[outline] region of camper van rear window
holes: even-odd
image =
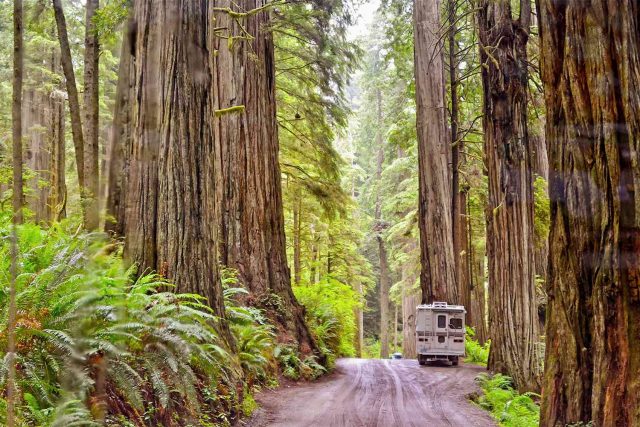
[[[446,326],[446,316],[444,315],[439,315],[438,318],[438,328],[445,328]]]
[[[462,319],[457,318],[454,318],[450,319],[450,326],[448,326],[452,329],[462,329]]]

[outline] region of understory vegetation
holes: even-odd
[[[506,427],[538,427],[540,418],[540,408],[538,402],[541,395],[534,393],[526,393],[520,394],[514,389],[512,380],[510,377],[500,374],[491,375],[484,373],[476,378],[482,392],[475,400],[478,405],[491,413],[501,426]]]
[[[50,426],[82,425],[149,426],[226,425],[241,412],[248,416],[256,405],[251,394],[262,387],[276,386],[278,371],[291,378],[315,378],[326,370],[310,355],[302,361],[295,348],[277,344],[273,327],[259,309],[239,305],[236,298],[246,292],[228,271],[225,275],[226,323],[221,323],[200,295],[173,293],[171,284],[157,274],[137,275],[135,269],[123,266],[120,244],[108,241],[101,233],[82,233],[70,220],[44,229],[31,223],[20,226],[17,231],[20,273],[17,279],[16,362],[17,382],[20,392],[17,414],[19,425]],[[318,295],[309,310],[313,332],[331,357],[343,354],[343,324],[335,319],[333,307]],[[10,228],[6,221],[0,228],[2,284],[0,296],[0,389],[6,386],[7,360],[5,351],[7,347],[8,285],[10,255]],[[5,424],[6,401],[0,396],[0,424]],[[224,337],[226,327],[232,333],[235,349],[231,350]],[[328,285],[327,296],[335,296]]]
[[[486,366],[488,362],[490,347],[490,340],[481,345],[475,337],[475,332],[473,328],[467,327],[466,331],[465,348],[466,357],[465,358],[465,362]]]

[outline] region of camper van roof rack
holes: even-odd
[[[432,307],[436,308],[446,308],[448,306],[447,302],[433,302]]]

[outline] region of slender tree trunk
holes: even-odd
[[[14,0],[13,4],[14,8],[13,27],[13,80],[12,109],[12,138],[13,150],[12,159],[13,219],[14,223],[23,223],[23,218],[24,197],[23,182],[23,154],[22,150],[23,126],[22,112],[23,108],[23,81],[24,61],[23,30],[23,7],[22,0]]]
[[[136,34],[137,24],[133,19],[129,19],[122,41],[114,110],[113,120],[109,143],[109,154],[106,210],[105,231],[120,236],[124,235],[126,224],[125,208],[127,181],[129,174],[129,160],[132,154],[130,142],[132,129],[131,124],[132,120],[131,111],[132,107],[131,98],[134,80],[133,73],[135,69],[133,65],[133,55],[135,51]]]
[[[50,182],[50,168],[51,160],[47,137],[53,130],[48,127],[48,112],[51,107],[48,94],[36,89],[28,89],[23,92],[23,109],[22,116],[23,126],[26,136],[25,140],[26,146],[24,164],[32,172],[32,178],[27,180],[26,184],[30,191],[30,195],[26,199],[26,205],[34,214],[34,219],[37,223],[48,222],[50,218],[50,212],[48,202],[50,188],[41,184],[43,182]]]
[[[240,105],[244,106],[242,113],[217,115],[214,126],[217,144],[215,153],[221,160],[222,168],[217,171],[217,196],[222,208],[220,259],[223,265],[237,269],[240,280],[249,291],[255,304],[267,310],[268,315],[282,327],[281,339],[297,341],[300,351],[305,354],[318,349],[305,323],[303,307],[297,302],[291,287],[291,277],[286,255],[279,149],[276,115],[274,48],[270,26],[270,11],[265,9],[256,13],[252,13],[240,22],[224,11],[215,13],[217,27],[227,28],[235,35],[250,35],[254,40],[250,43],[239,41],[231,43],[219,37],[214,39],[214,48],[218,54],[212,56],[216,72],[212,82],[216,97],[215,109],[222,110]],[[256,10],[264,7],[268,0],[243,0],[239,2],[220,0],[219,7],[245,11]],[[282,304],[272,304],[275,296]]]
[[[535,297],[535,275],[532,171],[527,126],[527,65],[526,46],[529,32],[530,0],[522,0],[520,6],[520,19],[514,22],[509,0],[483,0],[479,8],[479,29],[481,46],[482,76],[484,96],[484,117],[483,121],[485,161],[489,183],[489,199],[486,210],[490,297],[489,312],[490,337],[492,341],[488,369],[510,375],[520,390],[539,390],[539,364],[535,350],[539,335]]]
[[[380,314],[380,356],[387,359],[389,355],[389,328],[390,324],[389,313],[389,300],[390,276],[387,257],[387,253],[382,233],[385,227],[382,218],[382,198],[378,191],[376,198],[374,219],[379,258],[379,292]],[[384,162],[384,142],[382,134],[379,129],[376,134],[377,160],[376,181],[380,183]],[[381,90],[378,89],[376,95],[377,121],[381,124],[383,119]]]
[[[453,242],[451,177],[449,172],[450,138],[445,129],[444,77],[441,53],[439,7],[437,0],[414,0],[415,65],[419,174],[419,220],[422,270],[420,282],[423,302],[446,301],[451,304],[459,303],[459,299],[455,277],[455,263]]]
[[[55,222],[60,220],[66,216],[66,207],[67,193],[66,184],[65,121],[65,98],[61,96],[62,90],[55,90],[50,93],[48,101],[47,126],[49,130],[48,143],[48,147],[50,159],[49,172],[50,186],[47,203],[50,215],[49,221]],[[51,72],[55,74],[60,74],[60,56],[56,49],[54,49],[51,56]]]
[[[457,30],[456,19],[456,6],[457,0],[447,0],[447,12],[448,63],[450,98],[450,114],[449,118],[450,124],[451,159],[452,205],[451,211],[452,217],[452,233],[455,268],[458,289],[459,303],[467,307],[470,303],[470,289],[465,274],[466,263],[463,254],[466,238],[465,228],[466,222],[463,211],[464,207],[460,186],[460,175],[459,171],[462,164],[461,155],[463,150],[462,141],[458,141],[459,137],[458,131],[459,123],[459,104],[457,66],[458,67],[456,34]],[[468,308],[467,322],[471,313]]]
[[[640,265],[640,201],[637,190],[640,185],[640,170],[637,164],[640,136],[640,104],[637,77],[640,73],[640,11],[638,2],[627,0],[596,0],[564,4],[555,0],[541,0],[539,6],[542,43],[542,67],[547,115],[546,127],[550,164],[551,225],[548,276],[548,295],[546,360],[541,426],[576,425],[592,421],[594,426],[640,426]]]
[[[67,94],[70,112],[70,117],[72,134],[75,152],[76,165],[79,183],[82,195],[85,186],[84,177],[84,144],[80,108],[79,100],[68,36],[66,21],[61,0],[52,0],[53,7],[56,23],[58,36],[61,52],[61,61],[66,84]]]
[[[6,365],[7,369],[6,386],[6,402],[7,426],[12,427],[16,426],[16,409],[19,397],[16,376],[16,338],[15,333],[17,312],[16,299],[16,285],[18,270],[18,246],[17,225],[23,222],[23,214],[24,198],[23,194],[22,133],[22,101],[24,62],[23,5],[22,0],[14,0],[13,5],[13,70],[12,93],[12,145],[13,151],[12,158],[13,180],[12,184],[13,192],[13,216],[12,221],[10,278],[7,335],[7,348]]]
[[[301,280],[301,205],[301,196],[299,188],[296,192],[293,209],[293,246],[294,252],[293,256],[294,260],[294,284],[300,284]]]
[[[209,304],[218,316],[224,317],[222,290],[218,269],[217,247],[220,243],[218,229],[220,208],[215,196],[217,185],[214,178],[220,171],[220,158],[216,156],[214,121],[215,100],[213,83],[213,14],[208,2],[187,0],[139,0],[134,2],[133,16],[136,28],[131,44],[135,59],[132,64],[131,129],[130,152],[125,191],[125,256],[140,266],[139,271],[154,270],[176,283],[176,291],[197,293],[207,298]]]
[[[99,0],[87,0],[86,5],[84,68],[84,119],[83,158],[84,180],[84,225],[87,230],[96,230],[99,225],[99,122],[99,42],[94,17],[99,5]]]

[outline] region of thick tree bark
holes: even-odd
[[[213,54],[213,13],[209,2],[186,0],[139,0],[134,2],[133,14],[136,29],[131,44],[136,61],[132,64],[133,90],[131,97],[131,148],[125,192],[125,256],[140,266],[139,271],[154,270],[176,283],[176,292],[193,292],[204,296],[217,315],[223,317],[224,311],[221,282],[218,272],[218,236],[219,207],[215,195],[217,188],[215,176],[220,173],[220,158],[215,155],[216,138],[213,123],[215,108]]]
[[[637,165],[640,136],[640,92],[638,76],[640,72],[640,10],[638,2],[629,0],[598,0],[569,3],[552,0],[542,0],[539,4],[542,42],[542,65],[547,113],[546,134],[549,149],[550,169],[551,223],[548,281],[547,353],[541,421],[542,426],[561,426],[592,421],[594,426],[640,426],[640,258],[640,201],[637,190],[640,183],[640,170]]]
[[[83,149],[84,186],[81,190],[84,194],[84,225],[87,230],[96,230],[99,225],[99,107],[99,42],[94,17],[99,5],[99,0],[87,0],[86,5],[84,68],[84,126]]]
[[[213,56],[214,72],[212,84],[215,95],[215,109],[222,110],[241,105],[245,108],[240,114],[215,115],[214,132],[216,143],[216,155],[222,167],[216,171],[217,195],[221,210],[220,260],[223,265],[236,269],[240,280],[250,292],[252,303],[267,310],[268,314],[281,328],[280,338],[286,341],[297,341],[300,351],[305,354],[316,350],[316,345],[305,323],[303,307],[296,301],[291,285],[291,278],[286,255],[283,208],[276,113],[274,48],[272,36],[269,30],[270,14],[268,9],[257,11],[268,3],[264,0],[243,0],[239,2],[220,0],[216,6],[241,11],[254,11],[239,22],[222,9],[215,13],[217,28],[227,28],[232,36],[247,35],[253,39],[250,43],[237,40],[232,43],[219,37],[214,38],[213,47],[218,53]]]
[[[529,0],[521,0],[519,20],[514,22],[509,0],[485,0],[480,3],[478,14],[484,100],[484,117],[483,121],[485,161],[489,184],[489,198],[486,210],[487,232],[487,256],[489,264],[489,327],[492,343],[488,369],[510,375],[520,390],[539,390],[539,362],[536,356],[535,345],[539,338],[539,329],[535,299],[535,274],[533,210],[533,190],[530,148],[527,127],[527,68],[526,45],[528,41],[530,13]]]
[[[130,18],[123,36],[120,58],[112,127],[109,140],[107,192],[105,231],[118,236],[124,235],[126,224],[126,190],[128,185],[127,181],[129,174],[129,161],[132,155],[130,142],[131,134],[132,109],[131,96],[133,89],[134,78],[132,74],[134,70],[133,63],[133,56],[135,48],[137,23]]]
[[[76,166],[81,192],[85,185],[84,180],[84,144],[79,99],[73,66],[64,11],[61,0],[52,0],[53,7],[61,53],[61,62],[65,79],[70,113],[70,118],[72,134],[75,152]]]
[[[455,277],[455,263],[453,242],[451,174],[449,170],[450,146],[450,138],[445,129],[444,77],[441,53],[439,6],[437,0],[414,0],[415,65],[419,175],[419,220],[422,270],[421,276],[422,302],[430,302],[436,300],[456,304],[460,302]]]

